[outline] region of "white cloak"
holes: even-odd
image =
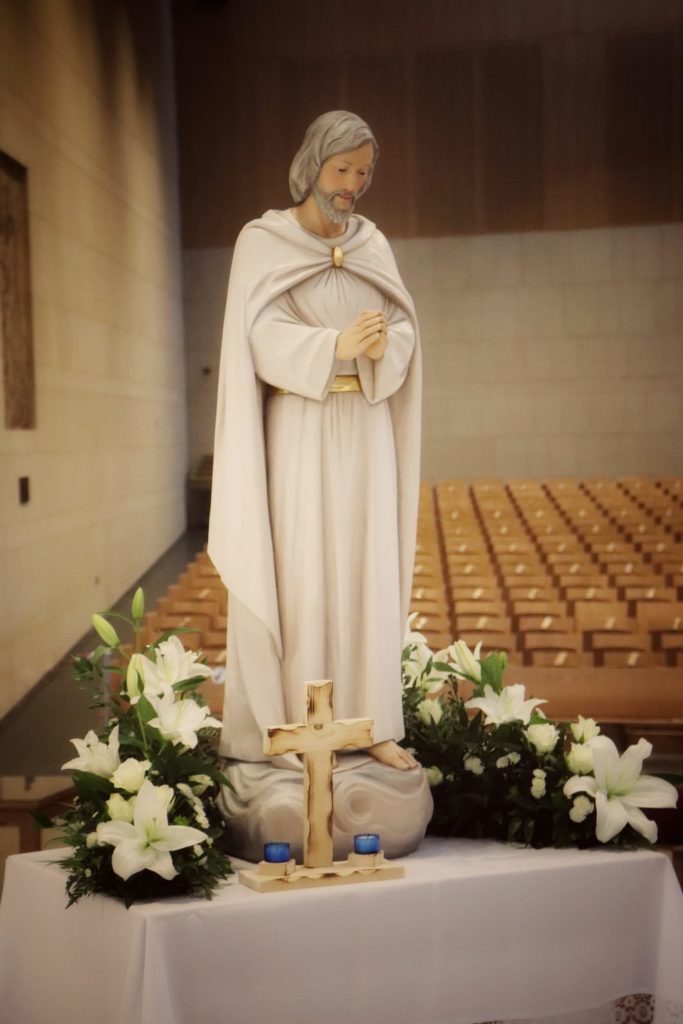
[[[242,229],[234,251],[224,325],[215,440],[209,552],[230,593],[226,695],[221,753],[249,761],[263,760],[263,729],[304,718],[306,680],[333,678],[336,717],[373,717],[375,742],[402,737],[400,654],[411,589],[419,488],[420,351],[413,304],[402,283],[386,239],[368,219],[353,215],[343,236],[326,240],[303,229],[290,212],[271,211]],[[389,325],[388,349],[381,361],[363,357],[345,365],[335,359],[336,337],[365,309],[384,309]],[[359,373],[363,393],[327,394],[330,381],[339,373]],[[343,267],[335,269],[330,256],[335,245],[344,251]],[[268,397],[264,381],[292,393]]]

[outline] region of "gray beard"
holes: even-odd
[[[322,192],[317,183],[312,186],[313,195],[320,210],[327,219],[332,223],[338,225],[345,224],[353,211],[355,204],[355,197],[352,198],[349,209],[340,211],[335,209],[333,205],[333,198],[343,193],[339,191],[328,193]]]

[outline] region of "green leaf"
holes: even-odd
[[[202,683],[206,681],[206,677],[202,676],[194,676],[187,679],[182,680],[172,684],[172,689],[179,693],[183,693],[193,691]]]
[[[109,796],[115,788],[110,780],[96,774],[79,770],[75,770],[71,772],[73,783],[79,797],[84,800],[88,800],[97,797]]]
[[[482,676],[481,682],[482,686],[490,685],[496,693],[500,693],[502,688],[503,673],[507,663],[507,656],[505,652],[492,652],[481,662]]]
[[[55,821],[49,816],[35,810],[31,815],[39,829],[44,829],[57,827]]]
[[[507,841],[512,842],[518,836],[522,826],[522,818],[517,815],[513,815],[509,821],[507,835]]]
[[[440,672],[446,672],[452,675],[453,667],[447,663],[443,662],[434,661],[432,667]]]
[[[136,711],[144,725],[147,725],[151,719],[157,717],[157,713],[143,693],[136,705]]]

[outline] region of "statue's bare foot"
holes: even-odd
[[[368,750],[369,754],[381,763],[403,771],[417,767],[418,763],[407,750],[401,747],[394,740],[388,740],[371,746]]]

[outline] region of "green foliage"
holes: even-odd
[[[118,635],[102,615],[92,617],[96,630],[107,644],[115,638],[117,647],[100,645],[90,654],[73,658],[74,678],[90,689],[95,706],[109,705],[111,716],[99,735],[90,734],[76,745],[80,755],[70,769],[76,793],[74,801],[57,822],[63,843],[71,850],[61,863],[68,873],[66,885],[70,906],[86,895],[102,893],[122,900],[128,906],[137,901],[181,894],[211,897],[217,885],[233,871],[223,844],[224,823],[215,803],[221,787],[231,785],[221,772],[214,737],[216,722],[203,723],[205,701],[196,690],[209,671],[179,644],[171,653],[161,645],[177,633],[172,630],[140,653],[139,629],[144,609],[144,596],[141,590],[135,593],[131,608],[132,620],[125,620],[135,635],[135,656],[143,668],[137,677],[139,700],[126,694],[126,657],[119,645]],[[205,837],[200,844],[172,851],[172,862],[178,874],[169,882],[151,870],[141,869],[125,880],[115,873],[112,864],[113,845],[97,838],[98,825],[111,822],[110,798],[125,810],[128,801],[131,815],[137,793],[117,784],[116,770],[132,758],[147,782],[156,787],[171,787],[172,797],[168,810],[169,824],[197,828]],[[169,671],[170,661],[178,672],[164,684],[156,683],[172,702],[192,707],[201,720],[196,727],[196,746],[185,746],[177,737],[162,733],[157,711],[144,692],[160,658],[167,659],[162,674]],[[118,674],[121,686],[111,694],[105,692]],[[119,661],[111,665],[113,654]]]
[[[485,837],[537,847],[574,845],[581,847],[596,845],[594,808],[582,822],[573,821],[569,815],[574,801],[564,795],[563,787],[572,774],[564,758],[571,741],[568,725],[551,723],[535,708],[530,711],[526,722],[519,719],[487,724],[485,713],[466,707],[466,699],[459,694],[459,678],[470,679],[476,698],[502,693],[507,656],[499,651],[478,662],[479,671],[475,676],[472,652],[452,648],[432,655],[420,634],[413,634],[403,653],[403,705],[406,733],[403,744],[412,750],[433,781],[434,813],[427,832],[435,835],[480,838]],[[555,724],[558,736],[551,750],[541,754],[525,734],[529,725]],[[612,840],[612,844],[649,845],[629,826]],[[425,719],[425,700],[437,701],[441,712],[439,720]]]

